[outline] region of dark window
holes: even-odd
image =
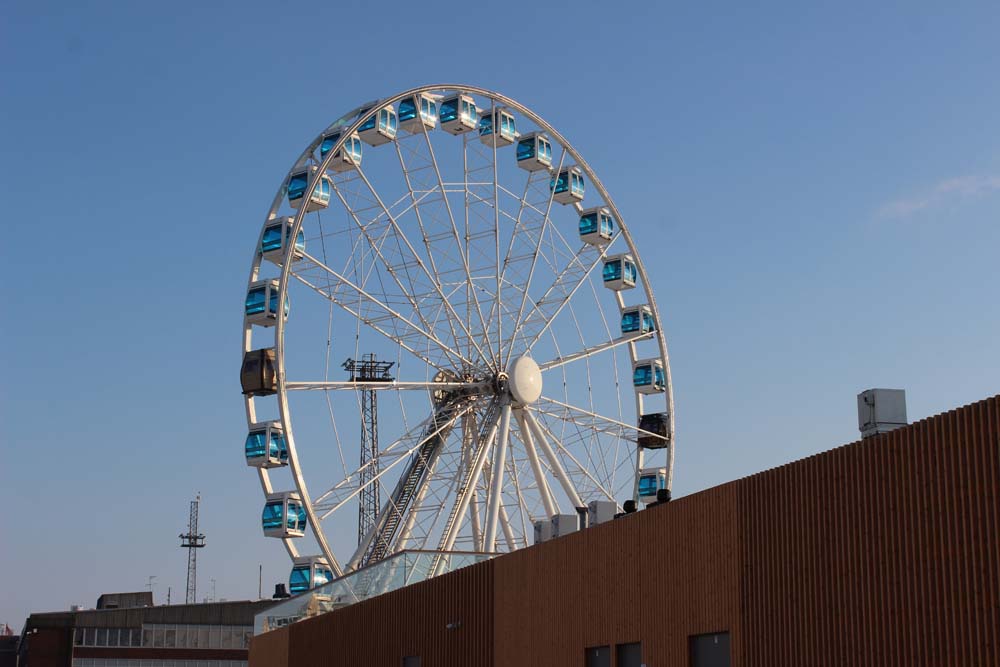
[[[730,667],[730,639],[728,631],[691,636],[689,642],[690,667]]]
[[[403,658],[402,663],[402,667],[421,667],[421,656],[408,656]]]
[[[636,643],[618,644],[616,647],[616,667],[640,667],[642,663],[642,656],[641,643],[635,642]]]
[[[590,647],[585,650],[585,667],[611,667],[611,651],[610,646],[601,646],[599,647]]]

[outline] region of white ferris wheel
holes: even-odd
[[[247,464],[257,470],[265,497],[264,534],[282,539],[293,562],[291,592],[300,592],[405,550],[498,552],[530,545],[536,527],[555,517],[614,512],[627,500],[649,502],[672,484],[674,418],[667,348],[657,308],[635,240],[597,175],[563,136],[530,109],[496,92],[465,85],[424,86],[360,106],[337,120],[307,145],[284,179],[265,218],[254,250],[246,296],[241,377],[249,431],[245,449]]]

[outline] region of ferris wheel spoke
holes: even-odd
[[[537,189],[540,174],[544,175],[547,181],[548,172],[531,172],[526,182],[524,194],[519,197],[503,187],[496,190],[517,202],[517,214],[513,215],[504,210],[503,206],[497,206],[498,213],[511,222],[511,230],[502,262],[498,260],[499,273],[494,298],[487,318],[491,321],[516,323],[518,306],[523,302],[527,291],[528,275],[520,270],[524,264],[530,264],[534,261],[538,245],[536,238],[542,234],[545,226],[545,215],[527,202],[530,193]],[[496,332],[499,343],[501,367],[506,367],[510,360],[503,344],[504,333],[508,327],[498,325]]]
[[[375,189],[360,167],[356,171],[382,210],[398,242],[402,242],[408,250],[410,256],[420,270],[429,282],[430,289],[434,291],[441,304],[449,314],[447,321],[451,329],[452,336],[457,346],[460,340],[455,328],[456,324],[468,340],[482,357],[486,359],[486,355],[471,332],[458,315],[451,303],[444,294],[439,281],[432,276],[422,258],[417,252],[398,224],[396,216],[392,215]],[[415,301],[411,299],[415,311],[420,313],[420,308]],[[416,291],[411,278],[411,293]],[[390,269],[395,276],[395,271]]]
[[[433,331],[431,324],[427,321],[418,299],[423,296],[416,288],[410,275],[413,262],[426,272],[423,261],[403,237],[411,253],[411,259],[407,260],[401,251],[397,254],[400,261],[393,263],[382,249],[391,232],[395,231],[395,236],[398,244],[401,234],[393,216],[375,191],[359,166],[356,170],[356,177],[364,183],[374,199],[376,208],[381,208],[381,213],[371,222],[363,222],[354,208],[348,202],[340,186],[344,181],[339,184],[334,182],[334,190],[344,207],[349,213],[370,248],[398,288],[399,295],[408,303],[410,312],[417,318],[424,329],[429,332]],[[380,232],[379,225],[383,225],[383,218],[387,223]],[[379,243],[375,242],[375,236],[381,237]],[[408,285],[404,284],[402,276],[406,278]]]
[[[630,442],[637,442],[639,436],[655,438],[662,440],[668,440],[657,433],[642,429],[633,424],[628,424],[619,420],[576,407],[549,397],[541,396],[535,405],[547,405],[546,412],[563,421],[597,432],[609,434]]]
[[[548,330],[561,312],[593,272],[603,261],[603,254],[585,243],[562,270],[540,299],[535,304],[531,311],[518,324],[509,340],[511,348],[515,345],[517,338],[528,339],[523,348],[529,351]],[[591,260],[584,263],[584,259]]]
[[[522,319],[529,295],[535,272],[541,252],[541,248],[545,234],[546,227],[550,225],[550,215],[555,193],[555,188],[550,187],[550,192],[545,205],[544,212],[541,216],[541,222],[536,243],[529,268],[521,301],[517,314],[514,319],[514,327],[511,333],[511,344],[508,350],[508,356],[513,355],[513,342],[522,325]],[[568,151],[562,150],[557,168],[554,173],[558,174],[561,170]]]
[[[285,383],[285,389],[292,391],[299,391],[320,390],[325,391],[348,390],[423,390],[430,391],[443,390],[460,391],[465,395],[471,396],[486,392],[493,384],[487,381],[477,382],[433,382],[386,380],[388,381],[289,381]]]
[[[445,197],[438,186],[431,184],[427,185],[418,198],[414,183],[414,173],[408,168],[403,149],[403,141],[398,140],[393,143],[406,186],[408,194],[412,201],[412,207],[424,245],[431,272],[438,278],[434,281],[439,292],[441,292],[441,272],[438,267],[433,246],[433,242],[424,221],[424,213],[419,204],[433,193],[439,194],[443,199]],[[455,329],[455,323],[449,319],[449,325],[458,347],[458,338]],[[442,300],[450,305],[452,296],[442,294]],[[466,327],[459,322],[467,336],[471,338],[471,334]],[[429,170],[430,166],[424,166],[423,170]]]
[[[404,461],[428,441],[450,428],[458,415],[451,415],[442,421],[438,419],[440,413],[436,412],[417,426],[385,448],[376,458],[365,463],[337,484],[317,497],[313,504],[314,508],[322,512],[321,519],[325,519],[368,486],[375,483],[388,472]],[[380,471],[366,479],[364,485],[355,484],[354,480],[360,479],[363,472],[374,466],[376,459],[383,464],[389,461]]]
[[[592,471],[595,466],[592,462],[590,466],[584,465],[573,453],[564,441],[554,436],[544,419],[549,413],[542,411],[536,402],[528,416],[528,417],[535,426],[535,437],[539,438],[539,434],[543,434],[556,444],[554,455],[556,451],[568,460],[576,471],[576,481],[567,473],[566,478],[573,483],[577,494],[575,499],[571,498],[575,508],[587,505],[581,499],[578,490],[582,488],[586,491],[598,492],[609,500],[615,500],[613,490],[607,488],[606,484],[595,476]],[[547,446],[550,441],[542,440]]]
[[[409,331],[433,343],[444,354],[445,358],[453,363],[457,362],[472,365],[472,362],[448,346],[429,331],[419,326],[391,307],[343,275],[335,271],[307,253],[302,251],[303,258],[330,274],[335,280],[348,286],[357,295],[359,300],[369,306],[373,306],[380,314],[374,317],[364,314],[359,310],[352,309],[353,304],[345,300],[335,299],[328,293],[297,275],[298,279],[324,296],[333,300],[336,304],[392,340],[404,344],[407,349],[419,356],[424,357],[416,352],[416,346],[401,335],[388,333],[380,324],[386,322],[405,325]],[[440,368],[440,363],[425,358],[431,365]]]
[[[634,343],[643,340],[647,340],[653,338],[655,332],[645,332],[643,333],[637,333],[613,339],[578,351],[564,356],[557,357],[549,361],[543,363],[539,363],[539,368],[543,371],[557,368],[574,361],[581,359],[586,359],[605,351],[613,349],[620,346]]]
[[[450,225],[451,237],[462,263],[467,286],[473,285],[473,278],[468,246],[463,243],[463,238],[460,233],[456,218],[452,209],[435,151],[426,127],[422,127],[422,133],[425,140],[424,144],[437,181],[437,185]],[[465,319],[469,327],[472,327],[472,310],[475,309],[484,337],[488,329],[478,299],[467,287],[466,293],[466,304],[467,311]],[[469,345],[469,353],[471,356],[472,339],[470,336]],[[486,362],[488,358],[481,359]]]

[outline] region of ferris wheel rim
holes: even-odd
[[[272,202],[265,224],[276,214],[283,198],[284,184],[290,175],[305,164],[325,135],[333,129],[342,129],[342,137],[316,168],[316,174],[325,174],[333,158],[348,136],[355,132],[368,118],[367,109],[376,114],[380,108],[420,94],[444,91],[454,91],[482,97],[510,108],[528,118],[560,145],[592,184],[618,223],[620,232],[641,277],[646,303],[656,324],[659,356],[663,363],[668,419],[668,446],[667,451],[668,489],[672,485],[675,437],[675,419],[672,382],[666,340],[658,307],[643,264],[628,227],[609,193],[593,169],[565,137],[539,115],[515,100],[488,89],[466,84],[432,84],[415,88],[361,105],[328,126],[309,143],[288,171]],[[308,515],[313,534],[330,565],[340,575],[344,570],[329,545],[313,506],[297,455],[288,400],[289,383],[285,375],[285,320],[280,316],[275,323],[274,341],[279,419],[285,428],[289,455],[289,468]],[[285,308],[292,262],[284,262],[281,267],[278,302],[279,313]],[[296,237],[308,212],[303,205],[294,215],[290,232],[292,238]],[[258,468],[262,489],[267,494],[274,492],[267,470]],[[252,349],[252,325],[245,322],[243,348],[246,353]],[[247,285],[257,279],[262,261],[256,252]],[[248,425],[256,422],[253,398],[248,396],[246,402]],[[293,559],[298,555],[293,539],[287,537],[282,540]],[[315,182],[311,177],[306,188],[312,188]],[[620,309],[623,305],[620,292],[617,296]],[[635,361],[635,352],[630,350],[630,358]],[[641,459],[637,459],[637,469],[641,464]]]

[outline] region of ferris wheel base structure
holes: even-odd
[[[241,381],[247,417],[246,464],[256,471],[264,495],[263,534],[281,539],[294,564],[289,588],[300,591],[363,572],[402,553],[432,554],[431,577],[456,553],[491,555],[528,546],[538,531],[579,529],[589,515],[612,516],[625,501],[649,503],[672,486],[675,422],[669,360],[660,314],[633,234],[594,171],[560,133],[529,108],[498,93],[474,86],[445,84],[420,87],[362,105],[334,121],[308,144],[282,179],[256,239],[244,303]],[[375,353],[396,369],[394,378],[343,377],[334,359],[356,359]],[[378,438],[358,431],[362,395],[378,396]],[[358,509],[363,497],[384,499],[374,515]]]

